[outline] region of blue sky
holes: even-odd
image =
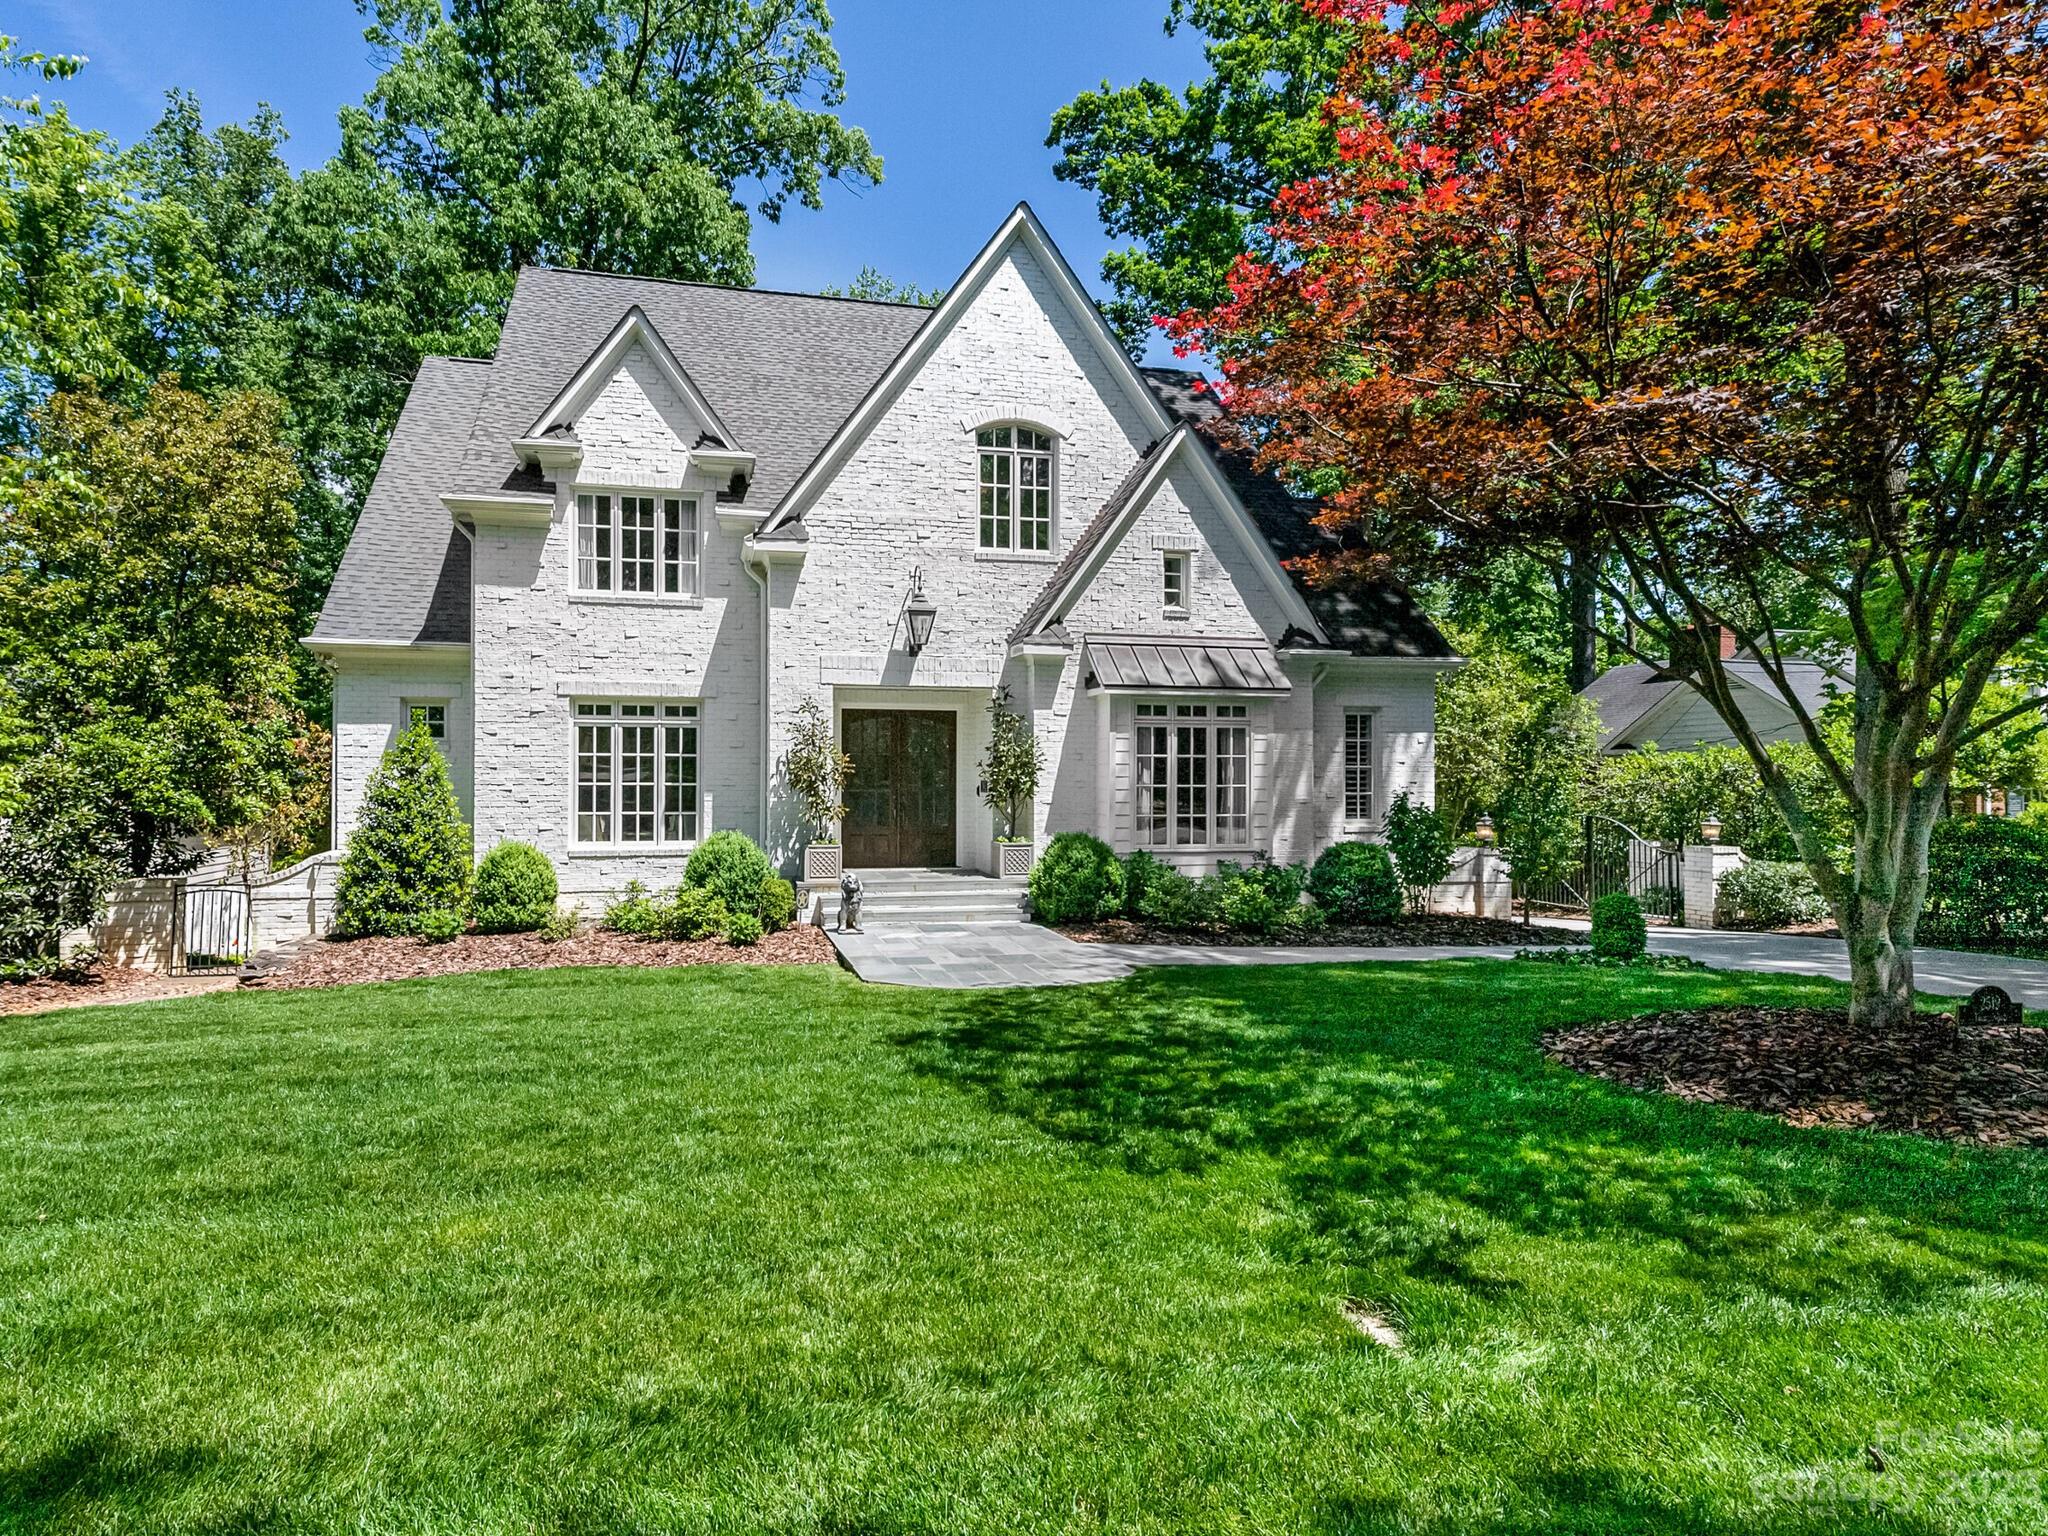
[[[830,188],[822,212],[793,208],[778,227],[757,219],[755,245],[760,285],[806,291],[844,281],[869,262],[898,280],[939,287],[951,281],[1018,198],[1029,199],[1082,276],[1100,289],[1097,263],[1111,243],[1099,228],[1090,194],[1054,181],[1044,139],[1051,112],[1083,89],[1150,76],[1180,86],[1202,73],[1198,41],[1162,32],[1167,0],[1036,0],[1025,6],[991,0],[837,0],[834,33],[849,78],[844,117],[867,130],[885,161],[885,182],[861,192]],[[351,0],[18,0],[6,28],[36,50],[86,53],[92,60],[82,76],[46,91],[67,101],[75,119],[129,142],[155,121],[166,89],[180,85],[198,94],[210,123],[243,118],[263,100],[279,109],[292,136],[286,154],[297,167],[320,162],[335,149],[337,107],[360,99],[375,73]]]

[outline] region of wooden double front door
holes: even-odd
[[[949,867],[956,863],[956,715],[949,711],[849,710],[842,712],[842,747],[854,762],[854,771],[845,798],[844,861],[848,868]]]

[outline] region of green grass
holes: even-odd
[[[1616,975],[1478,960],[1417,966],[1165,970],[1099,989],[980,995],[872,989],[822,968],[518,973],[39,1016],[0,1024],[0,1529],[19,1531],[627,1532],[1414,1531],[2008,1532],[2048,1530],[2048,1157],[1823,1131],[1621,1090],[1544,1065],[1533,1042],[1548,1024],[1732,997],[1810,1003],[1840,996],[1827,984],[1724,976]],[[1347,1295],[1398,1321],[1410,1346],[1396,1357],[1359,1338],[1339,1311]]]

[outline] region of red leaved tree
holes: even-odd
[[[1175,322],[1182,340],[1221,359],[1229,418],[1273,469],[1329,492],[1326,520],[1348,543],[1321,575],[1415,558],[1479,560],[1522,548],[1598,587],[1614,646],[1680,670],[1752,757],[1849,940],[1856,1019],[1889,1024],[1911,1011],[1913,941],[1926,881],[1926,849],[1958,749],[2000,719],[1977,711],[1986,683],[2048,617],[2048,373],[2042,296],[2048,265],[2044,4],[1743,0],[1721,13],[1580,0],[1520,10],[1453,6],[1404,18],[1372,0],[1306,0],[1356,27],[1348,88],[1332,103],[1344,159],[1334,173],[1288,189],[1272,214],[1280,260],[1239,264],[1230,304]],[[1740,709],[1720,651],[1690,637],[1731,629],[1793,714],[1853,814],[1853,847],[1831,846]],[[1831,634],[1854,665],[1854,751],[1838,751],[1787,681],[1786,660]]]

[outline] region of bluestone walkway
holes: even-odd
[[[1512,958],[1512,946],[1303,946],[1259,948],[1217,945],[1082,944],[1036,924],[981,924],[890,924],[853,935],[827,931],[844,961],[861,979],[879,983],[948,988],[1072,985],[1118,979],[1143,966],[1386,963],[1441,959]],[[1849,979],[1848,955],[1838,939],[1653,927],[1650,946],[1655,953],[1687,955],[1716,968]],[[1916,980],[1921,992],[1960,997],[1982,985],[1997,984],[2029,1010],[2048,1011],[2048,963],[1924,948],[1916,952]]]

